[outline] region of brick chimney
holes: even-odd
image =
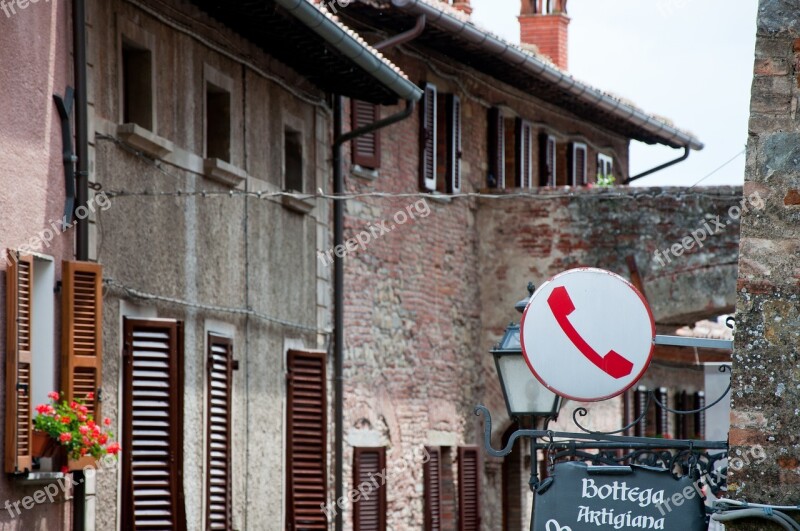
[[[542,55],[549,57],[558,67],[564,70],[568,70],[568,27],[571,19],[567,16],[567,0],[522,0],[519,19],[521,32],[521,43],[536,46]]]
[[[456,0],[451,3],[452,7],[458,10],[463,12],[467,15],[471,15],[473,9],[470,4],[470,0],[462,0],[460,1]]]

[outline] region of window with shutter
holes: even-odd
[[[181,361],[183,357],[182,323],[173,320],[161,319],[142,320],[125,318],[124,324],[123,379],[122,408],[123,419],[122,434],[122,516],[123,528],[132,530],[157,529],[183,530],[186,526],[182,489],[182,402],[183,390]]]
[[[424,465],[423,476],[424,474],[425,524],[425,531],[440,531],[443,529],[442,520],[442,466],[441,449],[438,447],[427,447],[426,450],[430,458]]]
[[[326,503],[327,492],[326,487],[327,470],[326,463],[327,450],[326,379],[326,353],[289,350],[288,355],[287,427],[287,494],[288,510],[287,527],[292,530],[327,530],[327,519],[320,507]]]
[[[698,439],[705,439],[705,427],[706,411],[699,411],[694,414],[694,437]],[[694,392],[694,410],[701,410],[705,408],[706,402],[705,394],[703,391]]]
[[[647,404],[647,388],[643,386],[639,386],[634,393],[634,419],[638,419],[642,417],[640,421],[634,426],[634,435],[638,437],[642,437],[646,435],[649,426],[645,415],[643,418]]]
[[[533,129],[531,123],[525,120],[517,119],[517,186],[524,189],[529,189],[533,187]]]
[[[7,310],[6,315],[7,330],[6,371],[6,392],[5,469],[6,473],[21,473],[32,469],[31,440],[31,412],[32,324],[33,260],[31,256],[19,255],[15,252],[9,250],[6,291]]]
[[[207,381],[207,464],[206,506],[207,530],[232,530],[231,451],[232,386],[233,378],[233,344],[230,338],[210,333],[207,338],[208,352]]]
[[[586,144],[580,143],[572,143],[572,165],[571,169],[572,177],[572,186],[583,186],[587,184],[587,148]]]
[[[669,421],[668,412],[665,407],[669,407],[668,402],[668,392],[667,388],[662,387],[655,391],[655,393],[659,403],[663,405],[664,407],[660,407],[656,404],[655,428],[656,436],[663,437],[669,434]]]
[[[353,506],[354,531],[386,531],[386,482],[381,480],[386,466],[386,453],[384,447],[370,448],[358,448],[354,449],[354,489],[362,491],[362,496]],[[375,489],[373,480],[378,482],[379,486]]]
[[[557,167],[557,141],[555,137],[546,133],[541,135],[541,163],[540,186],[546,186],[553,187],[557,185],[556,175]]]
[[[474,447],[459,447],[458,451],[459,515],[458,527],[459,531],[478,531],[480,527],[480,459],[479,450]]]
[[[100,410],[102,367],[102,266],[94,263],[64,261],[62,269],[62,320],[63,324],[62,339],[62,389],[68,399],[77,398],[84,399],[90,393],[94,393],[95,400],[85,402],[90,412],[95,418],[99,420]]]
[[[355,138],[352,143],[352,163],[365,168],[372,169],[376,169],[380,167],[381,150],[380,149],[380,135],[379,131],[375,131]],[[359,100],[351,100],[351,125],[353,130],[370,125],[378,121],[380,117],[380,107],[370,103]]]
[[[448,102],[447,112],[448,124],[448,138],[447,153],[448,157],[447,174],[447,193],[460,193],[462,186],[462,117],[461,102],[459,97],[455,95],[448,95]]]
[[[602,154],[598,154],[597,159],[598,170],[597,173],[598,178],[607,178],[613,176],[613,158],[607,155]]]
[[[505,189],[505,121],[502,112],[499,108],[493,108],[489,110],[488,150],[489,154],[489,173],[488,186],[492,188]]]
[[[437,153],[437,89],[435,85],[430,84],[426,84],[424,88],[424,94],[421,109],[420,160],[421,165],[420,172],[420,187],[425,190],[430,191],[436,191]]]

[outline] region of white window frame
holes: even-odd
[[[548,161],[551,171],[551,173],[548,179],[547,186],[554,187],[557,185],[557,155],[558,143],[556,137],[547,133],[545,145],[545,149],[547,149],[552,141],[553,149],[549,161]],[[547,159],[546,152],[545,154],[545,159]]]
[[[578,142],[573,142],[572,147],[572,167],[571,171],[572,175],[572,186],[585,186],[588,182],[587,174],[588,158],[588,149],[587,144]],[[579,180],[577,164],[577,154],[579,150],[584,152],[582,173],[583,179]]]
[[[604,177],[608,177],[609,175],[613,175],[613,164],[614,160],[613,157],[602,153],[599,153],[597,157],[598,171],[598,175]]]

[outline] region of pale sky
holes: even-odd
[[[746,144],[754,55],[757,0],[570,0],[567,7],[571,18],[569,69],[575,77],[596,87],[632,101],[647,112],[667,117],[679,127],[695,134],[706,146],[703,151],[691,153],[689,160],[636,182],[643,186],[692,186],[731,159],[735,160],[703,181],[701,185],[742,184],[744,176],[744,149]],[[474,21],[481,26],[513,42],[519,42],[519,0],[472,0]],[[683,151],[633,142],[631,149],[631,173],[635,174],[677,157]]]

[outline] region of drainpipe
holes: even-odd
[[[75,208],[88,205],[88,129],[87,75],[86,44],[86,11],[85,0],[73,0],[73,47],[75,90],[75,127],[77,163],[76,168],[76,195]],[[86,479],[83,471],[75,471],[74,476],[73,507],[73,531],[84,531],[86,527]],[[89,257],[88,246],[88,218],[76,221],[76,243],[75,256],[78,261],[87,261]]]
[[[75,109],[75,128],[77,161],[76,174],[76,208],[88,205],[88,121],[86,39],[86,21],[85,0],[73,0],[73,24],[74,70],[76,92]],[[88,218],[83,220],[77,220],[76,249],[76,260],[87,261],[89,257],[88,236]]]
[[[344,258],[334,254],[334,381],[335,454],[335,501],[344,497],[343,454],[344,447],[343,428],[344,421],[343,410],[343,366],[344,342]],[[334,194],[338,196],[344,193],[344,172],[342,154],[342,148],[344,144],[358,137],[381,129],[410,117],[415,107],[414,100],[406,100],[405,110],[374,123],[343,134],[343,97],[336,95],[334,99],[333,119],[334,123],[333,166]],[[334,248],[344,244],[344,200],[336,199],[334,203]],[[343,531],[343,513],[337,510],[335,517],[335,531]]]
[[[638,174],[627,179],[623,184],[628,184],[634,181],[660,171],[688,159],[690,152],[690,146],[684,146],[684,154],[680,157],[651,169],[642,173]]]

